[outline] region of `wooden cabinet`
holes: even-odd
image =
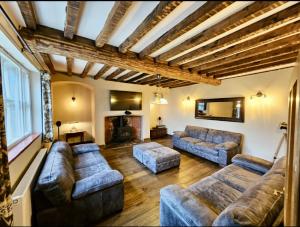
[[[167,128],[152,128],[150,131],[150,139],[161,138],[167,136]]]

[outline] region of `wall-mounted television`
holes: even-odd
[[[142,110],[142,93],[140,92],[119,91],[116,90],[110,90],[110,110],[114,111],[127,110]]]

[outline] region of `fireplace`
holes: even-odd
[[[106,145],[120,143],[129,142],[134,141],[141,140],[141,116],[131,115],[121,115],[119,116],[109,116],[105,117],[105,141]]]

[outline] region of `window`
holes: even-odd
[[[30,88],[29,77],[28,72],[21,67],[16,64],[11,60],[2,54],[1,55],[1,62],[2,84],[5,113],[5,121],[7,144],[9,148],[14,145],[29,135],[32,131],[30,92]]]

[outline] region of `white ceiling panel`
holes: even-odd
[[[34,1],[33,6],[36,15],[37,23],[46,26],[60,30],[64,31],[64,24],[66,16],[66,11],[67,1]]]
[[[125,71],[121,73],[117,76],[113,79],[116,79],[130,72],[132,70],[125,70]]]
[[[104,78],[112,73],[118,69],[118,67],[113,67],[115,66],[112,67],[101,77]]]
[[[144,73],[140,72],[126,79],[125,81],[127,81],[142,74]]]
[[[77,31],[77,35],[85,37],[90,39],[95,40],[102,29],[105,23],[107,17],[112,7],[113,7],[114,1],[88,1],[83,4],[83,8]]]
[[[73,73],[77,74],[81,74],[83,71],[87,63],[87,61],[79,59],[74,59],[73,68]]]
[[[1,1],[0,4],[11,19],[16,27],[18,28],[19,26],[24,27],[26,27],[25,22],[22,15],[18,5],[16,1]]]
[[[148,45],[165,33],[165,32],[173,27],[185,18],[191,14],[205,3],[205,1],[186,1],[184,2],[183,2],[177,7],[166,17],[160,22],[149,32],[135,45],[131,48],[132,51],[139,52],[145,48]]]
[[[132,5],[124,16],[120,22],[118,26],[112,35],[112,36],[108,41],[108,43],[115,46],[119,46],[126,38],[132,34],[132,33],[153,10],[154,8],[158,5],[159,1],[137,1],[132,3]]]
[[[104,65],[102,64],[97,63],[93,65],[93,66],[88,73],[88,75],[90,75],[95,76],[98,72]]]
[[[67,71],[66,62],[66,58],[65,56],[57,55],[50,55],[52,64],[53,64],[56,71],[61,71],[65,72]]]

